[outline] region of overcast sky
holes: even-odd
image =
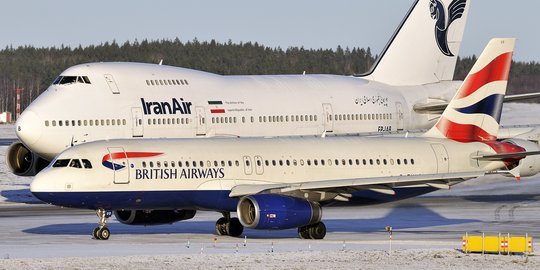
[[[11,0],[2,2],[2,10],[0,17],[0,47],[26,45],[42,47],[66,45],[71,46],[98,44],[114,40],[120,43],[137,39],[173,39],[177,37],[186,42],[196,37],[201,41],[213,39],[224,42],[230,39],[234,42],[256,41],[270,47],[303,46],[307,48],[362,47],[371,47],[373,53],[378,55],[412,4],[415,0],[344,0],[324,1],[302,0],[274,0],[270,1],[238,0],[151,1],[103,0],[82,1],[76,0]],[[489,39],[493,37],[518,37],[514,59],[522,61],[540,61],[540,32],[538,28],[540,21],[537,17],[540,9],[540,0],[471,0],[468,22],[460,55],[467,56],[480,53]]]

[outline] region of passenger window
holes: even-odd
[[[231,167],[232,167],[232,162],[230,159],[228,162],[228,166]]]
[[[199,164],[200,167],[204,167],[204,162],[202,161],[200,161]]]
[[[238,160],[236,160],[235,163],[236,167],[240,166],[240,164]]]
[[[403,161],[404,165],[407,165],[407,159],[404,159]]]
[[[82,168],[80,161],[77,159],[72,159],[69,166],[75,168]]]
[[[218,162],[216,161],[214,161],[214,167],[218,167]]]
[[[154,167],[154,164],[151,160],[149,163],[149,167],[152,168]]]
[[[315,159],[314,158],[313,163],[315,166],[318,166],[318,161],[319,160]]]
[[[47,119],[45,122],[45,126],[48,127],[49,126],[49,122]]]
[[[411,159],[410,161],[411,165],[414,165],[414,159]]]
[[[57,159],[54,163],[52,167],[67,167],[70,161],[70,159]]]
[[[168,166],[168,162],[166,161],[164,161],[163,164],[166,169]]]
[[[146,168],[146,163],[144,160],[142,163],[142,167],[145,168]]]
[[[89,169],[93,168],[92,167],[91,162],[87,159],[82,159],[82,161],[84,168]]]
[[[222,160],[221,163],[221,167],[225,167],[225,161]]]
[[[193,167],[197,167],[197,165],[196,161],[194,161],[192,162],[193,166]]]

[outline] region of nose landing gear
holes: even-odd
[[[99,218],[98,227],[94,228],[92,235],[94,239],[99,240],[108,240],[110,236],[110,231],[107,226],[107,219],[111,217],[112,215],[112,211],[107,211],[103,209],[96,209],[96,214]]]

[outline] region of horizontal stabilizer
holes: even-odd
[[[540,155],[540,151],[529,151],[525,152],[505,153],[495,154],[479,155],[471,157],[474,159],[488,161],[500,161],[505,159],[514,158],[523,158],[527,156],[534,155]]]
[[[435,102],[431,103],[421,103],[413,105],[413,109],[416,113],[427,114],[441,114],[447,106],[448,106],[449,102]],[[540,98],[540,92],[536,92],[534,93],[521,94],[513,95],[506,95],[503,100],[503,102],[509,102],[525,100],[531,99]]]

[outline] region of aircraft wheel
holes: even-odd
[[[310,225],[308,230],[310,238],[313,239],[322,239],[325,237],[326,233],[326,227],[323,222],[318,222],[318,223]]]
[[[227,219],[224,217],[218,219],[215,226],[217,236],[218,235],[228,235],[227,232]]]
[[[232,218],[226,223],[226,227],[227,235],[232,236],[234,237],[239,236],[242,234],[244,228],[240,222],[238,218]]]
[[[99,237],[98,233],[100,228],[98,227],[94,228],[94,229],[92,233],[93,239],[100,240]]]
[[[104,227],[100,229],[98,233],[100,238],[100,240],[108,240],[110,236],[110,230],[106,227]]]
[[[301,227],[298,227],[298,234],[301,239],[311,239],[310,235],[309,234],[309,226],[305,226]]]

